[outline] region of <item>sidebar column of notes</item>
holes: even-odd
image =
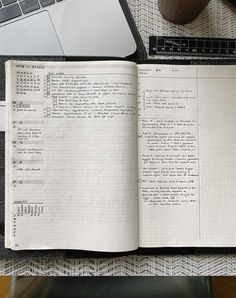
[[[42,76],[29,69],[20,69],[20,65],[16,71],[15,81],[16,88],[11,100],[10,113],[12,120],[10,124],[11,138],[11,150],[10,155],[11,159],[10,172],[10,187],[11,197],[15,198],[11,203],[11,208],[12,212],[11,216],[12,220],[11,225],[11,237],[16,240],[19,227],[18,222],[26,217],[40,217],[44,212],[44,203],[42,200],[44,188],[44,113],[45,115],[44,101],[40,91],[43,84],[47,91],[47,79],[44,81]],[[18,247],[17,241],[13,241],[14,248]]]

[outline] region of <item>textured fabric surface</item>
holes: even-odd
[[[51,261],[45,260],[18,260],[0,261],[0,274],[13,275],[82,275],[86,276],[91,275],[160,275],[236,275],[236,255],[198,255],[180,256],[136,256],[124,257],[113,259],[91,259],[69,260],[55,260]],[[128,0],[129,5],[147,50],[148,50],[148,39],[149,35],[162,35],[185,36],[234,38],[236,38],[236,8],[226,1],[212,0],[210,4],[198,18],[190,24],[183,26],[172,25],[161,18],[158,9],[157,0]],[[0,77],[0,84],[1,100],[3,97],[3,77]],[[0,180],[3,179],[2,161],[0,159]],[[0,195],[3,191],[0,187]],[[4,215],[0,213],[0,218]]]
[[[220,38],[236,38],[236,7],[225,0],[212,0],[205,10],[201,13],[197,19],[190,23],[183,26],[181,25],[174,25],[164,20],[161,16],[158,10],[158,0],[128,0],[129,5],[132,12],[146,48],[148,52],[149,35],[156,35],[179,36],[184,36]],[[161,56],[157,58],[164,57]]]
[[[41,260],[35,261],[24,260],[18,261],[0,261],[0,273],[7,275],[29,275],[62,276],[66,275],[75,276],[108,276],[112,275],[117,276],[131,275],[140,276],[148,276],[152,275],[161,276],[173,275],[178,276],[194,276],[199,275],[203,276],[210,275],[236,275],[236,256],[229,255],[221,256],[208,256],[157,256],[143,257],[137,256],[127,257],[123,257],[115,259],[93,259],[71,260],[63,260],[45,261]]]

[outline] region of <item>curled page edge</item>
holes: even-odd
[[[5,101],[0,101],[0,132],[5,132]]]

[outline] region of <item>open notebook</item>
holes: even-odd
[[[156,64],[140,65],[131,62],[117,61],[95,62],[30,62],[8,61],[6,65],[6,91],[7,109],[6,148],[6,187],[5,246],[14,250],[59,249],[72,249],[111,252],[121,252],[134,250],[141,247],[236,247],[235,225],[236,203],[235,199],[236,187],[235,181],[236,173],[236,66],[160,65]]]

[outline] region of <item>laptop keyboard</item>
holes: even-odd
[[[47,6],[52,5],[58,2],[60,2],[63,0],[0,0],[0,24],[2,23],[29,13],[38,10]]]

